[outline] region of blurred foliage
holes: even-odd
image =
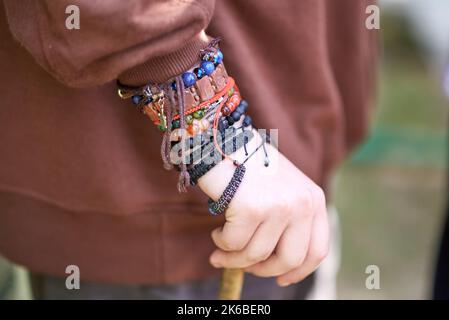
[[[386,51],[386,55],[384,55],[383,63],[391,63],[398,64],[396,63],[412,64],[416,66],[424,66],[424,63],[421,58],[423,53],[422,53],[421,49],[414,39],[410,31],[410,27],[405,16],[397,12],[383,10],[381,17],[381,29],[382,43],[383,47]]]
[[[371,133],[365,142],[341,168],[335,186],[335,201],[341,215],[343,249],[342,266],[339,278],[339,298],[360,299],[411,299],[430,298],[433,277],[434,259],[438,243],[446,194],[446,166],[448,106],[441,93],[439,79],[427,71],[418,45],[414,41],[405,19],[398,15],[390,15],[383,10],[381,26],[382,44],[381,67],[379,79],[379,94]],[[365,267],[371,264],[379,265],[381,274],[381,290],[369,290],[365,288]]]
[[[2,299],[6,299],[11,298],[13,290],[14,280],[14,274],[12,265],[10,264],[5,260],[0,257],[0,300]]]

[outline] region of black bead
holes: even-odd
[[[144,102],[144,104],[148,104],[154,101],[153,100],[151,97],[147,97]]]
[[[228,115],[227,120],[229,124],[229,125],[233,125],[235,123],[235,119],[234,121],[233,117],[229,116]]]

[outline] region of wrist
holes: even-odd
[[[256,129],[252,128],[254,138],[247,143],[246,148],[241,148],[229,155],[230,159],[226,159],[218,163],[215,167],[210,170],[202,177],[198,181],[198,185],[201,190],[214,200],[217,200],[220,196],[233,176],[235,170],[235,166],[232,160],[236,160],[239,164],[245,162],[245,167],[250,170],[261,169],[265,166],[261,156],[265,154],[263,148],[259,148],[263,140],[262,137]],[[254,153],[250,158],[249,156],[254,152]],[[248,158],[248,161],[244,161]]]

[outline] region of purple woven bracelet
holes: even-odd
[[[214,215],[222,214],[227,209],[244,177],[246,169],[243,164],[237,165],[231,180],[220,197],[216,202],[209,198],[208,201],[209,212]]]

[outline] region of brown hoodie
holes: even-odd
[[[250,103],[249,111],[258,127],[279,129],[280,150],[317,183],[326,188],[331,170],[363,136],[367,127],[369,100],[372,93],[375,63],[375,32],[365,29],[365,8],[371,1],[351,0],[329,1],[319,0],[283,1],[247,0],[94,1],[88,0],[3,0],[4,6],[0,6],[0,231],[0,253],[36,272],[63,276],[67,265],[79,265],[83,280],[123,283],[166,283],[203,278],[215,272],[208,264],[208,255],[214,249],[209,235],[212,228],[222,223],[222,218],[212,217],[207,213],[204,194],[192,188],[187,195],[176,192],[177,173],[163,170],[159,153],[160,133],[148,120],[116,95],[115,80],[134,85],[167,80],[193,65],[198,57],[198,51],[208,43],[201,32],[223,37],[222,46],[228,73],[235,78],[243,95]],[[67,30],[65,23],[67,6],[72,4],[80,7],[80,30]]]

